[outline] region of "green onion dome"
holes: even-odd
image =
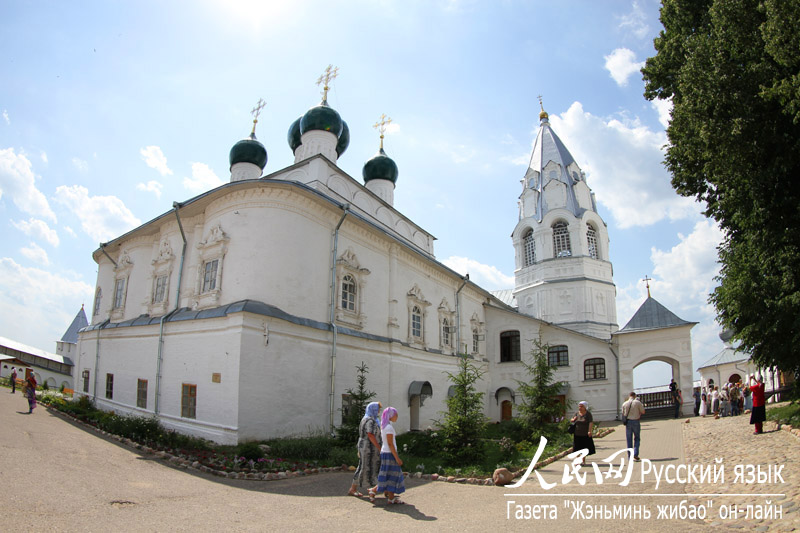
[[[288,134],[288,142],[293,154],[298,147],[302,144],[301,139],[300,124],[302,117],[300,117],[292,123],[289,129]]]
[[[254,164],[263,170],[266,165],[268,157],[266,149],[257,139],[254,133],[251,133],[249,137],[239,141],[232,148],[229,155],[231,169],[235,164],[244,162]]]
[[[343,127],[343,122],[339,114],[324,101],[319,105],[311,108],[304,114],[300,121],[300,129],[301,135],[309,131],[316,130],[327,131],[333,133],[338,139],[341,135]]]
[[[361,173],[366,183],[374,179],[382,179],[390,181],[395,184],[399,173],[396,163],[386,155],[382,147],[378,153],[366,162]]]
[[[350,134],[349,129],[346,122],[342,121],[342,130],[336,148],[337,156],[340,157],[345,152],[349,145],[350,139]]]

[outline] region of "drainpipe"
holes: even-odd
[[[329,430],[332,437],[335,434],[334,425],[335,385],[336,357],[337,349],[337,337],[338,331],[335,322],[336,284],[336,259],[338,247],[338,242],[339,230],[345,219],[349,211],[350,205],[346,203],[343,207],[343,212],[339,221],[333,232],[333,240],[331,260],[331,270],[330,293],[331,295],[329,320],[332,333],[332,343],[330,361],[330,383],[329,406]]]
[[[96,343],[96,353],[94,369],[93,392],[93,402],[96,402],[97,381],[99,372],[100,334],[100,327],[96,331],[97,336]],[[106,243],[100,243],[99,245],[102,252],[111,262],[116,269],[117,264],[108,254],[105,250]],[[112,300],[113,298],[113,291],[112,293]]]
[[[163,346],[164,324],[166,319],[173,314],[178,309],[180,302],[180,294],[187,242],[178,211],[181,206],[179,202],[173,202],[174,211],[183,241],[176,294],[176,299],[175,306],[172,311],[163,315],[160,320],[160,324],[157,357],[157,367],[155,393],[154,415],[159,414],[159,405],[160,391],[161,373],[163,357]]]
[[[612,344],[609,342],[609,348],[612,354],[614,355],[616,364],[616,411],[615,420],[620,420],[620,380],[619,359],[618,355],[615,351]]]
[[[459,295],[461,291],[469,279],[469,275],[468,273],[461,279],[463,280],[460,286],[457,290],[455,295],[456,315],[457,340],[456,341],[456,354],[458,354],[458,350],[460,350],[461,342],[461,327],[460,316]],[[465,354],[468,352],[465,350]]]

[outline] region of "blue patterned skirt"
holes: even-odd
[[[402,469],[395,460],[393,454],[389,453],[380,453],[380,459],[381,463],[378,478],[377,493],[390,492],[396,494],[400,494],[405,492],[404,477]]]

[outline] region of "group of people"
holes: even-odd
[[[381,402],[373,402],[368,404],[359,426],[359,437],[357,445],[359,461],[348,495],[359,497],[365,496],[358,489],[366,485],[370,502],[374,502],[377,494],[383,493],[390,504],[404,504],[398,495],[405,491],[404,476],[402,469],[403,462],[399,457],[396,444],[396,431],[393,424],[399,418],[396,408],[386,407],[381,414]]]
[[[29,406],[29,410],[28,414],[32,414],[33,410],[37,405],[36,396],[35,392],[38,384],[32,371],[23,383],[22,391],[28,402]],[[12,395],[16,393],[17,380],[18,376],[15,368],[13,366],[9,378],[12,390],[11,391]]]
[[[755,377],[751,375],[747,386],[740,381],[736,383],[727,383],[721,388],[709,383],[708,390],[704,387],[700,390],[695,390],[695,416],[701,416],[712,415],[716,418],[739,415],[751,411],[750,424],[755,426],[754,434],[763,433],[763,423],[766,419],[765,410],[765,394],[763,380],[760,375]]]

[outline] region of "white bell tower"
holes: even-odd
[[[569,329],[607,340],[618,329],[615,304],[616,290],[613,280],[613,269],[609,257],[608,228],[597,212],[594,195],[586,183],[585,175],[550,126],[548,114],[541,108],[539,129],[528,169],[522,181],[522,192],[519,198],[519,221],[512,234],[515,251],[515,296],[519,311]]]

